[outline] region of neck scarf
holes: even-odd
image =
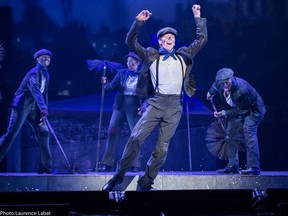
[[[165,49],[162,47],[159,49],[159,53],[162,55],[164,55],[163,61],[167,60],[169,57],[170,55],[174,60],[178,60],[177,59],[175,55],[175,49],[174,49],[170,52]]]
[[[138,76],[140,74],[138,72],[132,71],[129,70],[128,73],[128,75],[133,76]]]

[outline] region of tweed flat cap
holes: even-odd
[[[234,73],[232,69],[228,68],[224,68],[220,69],[217,73],[216,77],[216,81],[219,83],[225,82],[228,79],[232,77],[233,77]]]
[[[133,52],[129,52],[124,58],[126,61],[128,57],[132,57],[140,62],[143,60],[137,55]]]
[[[157,38],[159,38],[168,33],[170,33],[174,35],[175,36],[177,36],[177,30],[173,29],[175,28],[167,27],[165,27],[161,29],[157,32]]]
[[[46,49],[41,49],[37,51],[34,53],[34,59],[36,59],[41,56],[44,55],[50,55],[48,56],[52,57],[52,52]]]

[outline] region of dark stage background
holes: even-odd
[[[216,71],[223,67],[230,67],[234,69],[235,75],[243,78],[250,82],[262,96],[267,106],[267,113],[259,129],[259,138],[262,170],[272,171],[283,170],[288,170],[287,156],[288,152],[287,138],[288,110],[288,97],[286,93],[288,51],[288,0],[204,0],[200,1],[184,0],[174,0],[169,2],[165,0],[152,1],[116,0],[25,0],[1,0],[0,5],[0,40],[5,50],[5,58],[1,64],[0,79],[1,90],[3,98],[0,103],[0,135],[4,134],[6,130],[9,105],[23,77],[35,63],[32,56],[35,51],[41,48],[46,48],[52,50],[53,56],[50,68],[51,77],[49,97],[51,102],[83,97],[100,94],[101,88],[100,82],[101,72],[89,71],[86,65],[86,59],[102,59],[123,63],[123,57],[129,51],[124,42],[126,34],[136,15],[143,9],[149,9],[153,14],[141,30],[139,38],[142,45],[147,46],[158,47],[155,33],[164,26],[170,26],[176,28],[179,34],[177,47],[188,44],[195,38],[195,26],[191,9],[194,3],[200,4],[202,16],[207,18],[208,25],[209,41],[202,51],[196,56],[193,70],[197,81],[198,89],[195,98],[211,109],[210,105],[206,100],[206,92],[214,80]],[[1,170],[5,170],[5,162],[1,162]],[[109,73],[108,78],[112,79],[113,75]]]

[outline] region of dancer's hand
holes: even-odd
[[[146,108],[140,107],[138,109],[138,115],[141,115],[139,116],[143,115],[143,114],[146,110]]]
[[[222,112],[216,112],[218,111],[214,112],[214,117],[219,118],[217,117],[222,117]]]
[[[107,77],[102,77],[101,80],[101,84],[106,84],[108,82]]]
[[[46,116],[47,118],[48,113],[48,109],[46,108],[42,108],[40,111],[41,118],[44,119]]]
[[[145,100],[144,101],[138,109],[138,115],[143,115],[144,111],[145,112],[148,105],[147,99]]]
[[[145,21],[149,19],[152,14],[150,11],[146,10],[142,10],[136,17],[139,21]]]
[[[214,95],[211,95],[208,91],[206,96],[207,100],[208,100],[212,99]]]

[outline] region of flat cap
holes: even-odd
[[[225,82],[228,79],[232,77],[233,77],[234,73],[232,69],[228,68],[223,68],[217,71],[216,80],[219,83]]]
[[[175,28],[167,27],[165,27],[161,29],[157,32],[157,38],[159,38],[168,33],[170,33],[174,35],[175,36],[177,36],[177,30],[173,29]]]
[[[137,55],[133,52],[129,52],[124,58],[126,61],[128,57],[131,57],[139,61],[140,62],[143,60]]]
[[[46,49],[41,49],[37,51],[34,53],[34,59],[36,59],[41,56],[44,55],[50,55],[48,56],[52,57],[52,52]]]

